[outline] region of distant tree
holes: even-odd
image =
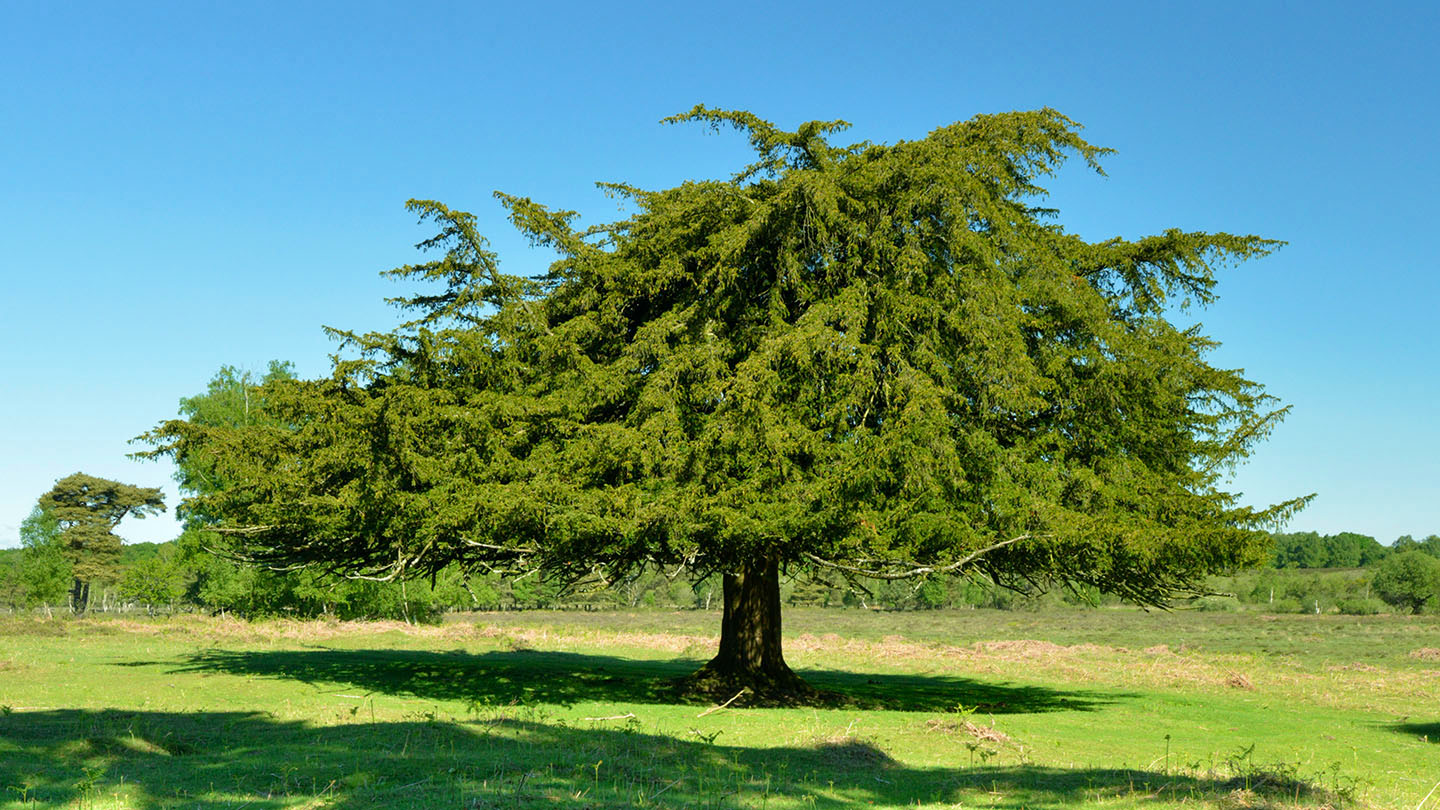
[[[516,226],[561,256],[539,280],[503,275],[471,215],[425,200],[409,206],[441,231],[421,245],[445,255],[392,273],[444,286],[398,300],[418,318],[391,335],[339,334],[363,353],[337,362],[329,378],[265,385],[266,411],[294,430],[170,421],[144,437],[183,466],[194,460],[239,485],[194,496],[186,509],[209,516],[255,560],[385,578],[428,576],[453,564],[542,572],[559,581],[620,577],[650,562],[724,578],[719,651],[694,682],[711,693],[791,696],[805,689],[782,658],[781,571],[815,565],[845,577],[888,580],[967,572],[1025,591],[1057,582],[1085,583],[1149,605],[1204,588],[1208,574],[1259,562],[1269,547],[1261,528],[1301,506],[1303,498],[1256,510],[1222,488],[1226,475],[1284,415],[1258,384],[1206,360],[1216,341],[1168,318],[1214,299],[1214,267],[1270,253],[1278,243],[1253,236],[1171,230],[1149,237],[1091,242],[1064,231],[1043,203],[1043,182],[1071,155],[1095,168],[1106,151],[1081,139],[1076,123],[1051,109],[977,117],[895,145],[830,143],[844,122],[809,122],[790,133],[748,113],[697,108],[672,120],[740,130],[757,155],[729,181],[694,181],[656,192],[609,184],[634,210],[624,221],[579,230],[574,215],[501,194]]]
[[[175,545],[167,545],[157,553],[150,554],[126,566],[120,580],[119,589],[122,597],[142,604],[151,615],[158,609],[172,607],[185,594],[185,573],[176,559]]]
[[[1361,545],[1359,566],[1364,567],[1371,567],[1384,560],[1391,550],[1372,537],[1362,535],[1366,541]]]
[[[0,604],[13,611],[25,605],[25,587],[21,579],[21,554],[14,550],[0,550]]]
[[[1440,535],[1431,534],[1417,544],[1418,550],[1440,560]]]
[[[21,525],[20,536],[22,547],[19,575],[20,583],[24,590],[24,604],[28,607],[64,605],[73,579],[73,566],[67,554],[60,525],[54,517],[37,506]]]
[[[1372,583],[1373,591],[1388,604],[1407,609],[1413,613],[1419,613],[1429,604],[1440,598],[1440,561],[1420,551],[1410,550],[1391,555],[1377,567]]]
[[[125,517],[132,516],[141,518],[165,511],[161,490],[130,485],[77,473],[58,481],[54,487],[39,499],[39,508],[58,524],[65,555],[72,567],[71,605],[75,613],[83,613],[88,605],[90,585],[96,578],[115,578],[122,545],[114,530]]]
[[[1328,557],[1325,541],[1317,532],[1308,532],[1273,535],[1276,543],[1275,552],[1276,568],[1316,568],[1325,567]]]
[[[1272,535],[1275,545],[1274,558],[1276,568],[1352,568],[1369,566],[1384,558],[1388,550],[1373,537],[1351,532],[1343,532],[1333,535],[1321,535],[1314,531],[1297,533],[1277,533]]]

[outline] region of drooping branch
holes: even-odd
[[[897,572],[863,568],[844,564],[822,558],[812,553],[806,552],[802,556],[821,566],[846,573],[874,579],[893,581],[929,575],[952,573],[971,565],[982,557],[996,550],[1027,539],[1032,539],[1038,535],[1026,534],[1003,540],[976,550],[957,561],[941,566],[931,566],[919,565],[907,570]]]

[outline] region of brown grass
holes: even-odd
[[[1412,650],[1407,655],[1411,658],[1423,661],[1440,661],[1440,649],[1425,647]]]
[[[963,734],[983,742],[988,742],[1003,745],[1010,745],[1015,742],[1009,735],[995,728],[993,724],[989,726],[978,725],[969,720],[956,721],[936,718],[927,721],[926,726],[931,731],[953,736]]]

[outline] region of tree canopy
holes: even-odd
[[[113,575],[121,553],[121,540],[113,531],[126,516],[144,517],[165,511],[160,489],[139,487],[80,473],[76,473],[58,481],[50,491],[40,497],[37,508],[58,527],[65,555],[70,562],[73,576],[72,605],[75,612],[84,612],[88,599],[88,587],[92,580]]]
[[[667,120],[740,130],[757,156],[728,180],[696,180],[658,191],[603,183],[631,212],[620,221],[580,228],[577,214],[497,192],[517,229],[560,256],[542,277],[504,275],[471,215],[428,200],[407,207],[440,230],[418,246],[441,256],[388,274],[431,286],[393,301],[415,318],[388,334],[335,333],[359,354],[336,362],[328,379],[277,381],[264,387],[268,424],[224,427],[177,419],[146,434],[155,454],[204,465],[235,485],[189,498],[184,509],[209,515],[256,560],[279,566],[316,566],[377,578],[425,575],[451,565],[613,578],[646,561],[726,577],[721,653],[709,669],[727,683],[789,683],[779,648],[778,571],[812,565],[862,580],[964,572],[1019,589],[1083,583],[1151,606],[1202,587],[1205,575],[1262,561],[1271,547],[1260,527],[1300,507],[1304,498],[1257,510],[1224,489],[1224,477],[1284,415],[1260,385],[1206,360],[1216,341],[1170,318],[1213,300],[1217,266],[1270,253],[1280,243],[1254,236],[1172,230],[1143,238],[1088,241],[1061,228],[1040,184],[1073,155],[1097,171],[1106,150],[1084,141],[1075,122],[1050,109],[976,117],[897,144],[831,144],[845,122],[810,122],[789,133],[749,113],[699,108]]]
[[[1374,590],[1386,602],[1397,607],[1402,607],[1414,613],[1420,613],[1429,603],[1440,600],[1440,560],[1417,550],[1407,550],[1391,555],[1377,567],[1373,581]]]

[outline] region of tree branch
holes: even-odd
[[[917,566],[907,571],[897,572],[889,572],[878,570],[869,570],[828,560],[808,552],[803,554],[807,559],[819,565],[839,571],[869,578],[893,581],[934,574],[952,573],[973,563],[984,555],[1014,543],[1035,537],[1036,535],[1024,534],[998,542],[976,550],[959,560],[943,566]]]

